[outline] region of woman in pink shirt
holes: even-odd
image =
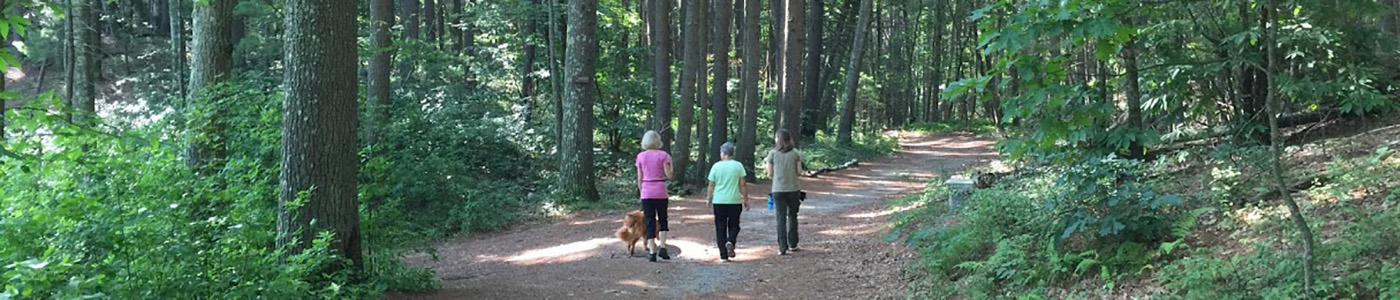
[[[662,259],[670,260],[666,247],[667,217],[668,198],[666,181],[672,177],[672,171],[671,158],[667,152],[660,150],[662,144],[660,136],[656,131],[647,131],[643,137],[641,145],[645,150],[637,155],[636,161],[638,186],[640,191],[641,204],[645,222],[646,242],[649,252],[647,257],[654,263],[659,255]]]

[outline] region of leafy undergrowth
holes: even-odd
[[[853,135],[853,143],[849,145],[841,145],[835,141],[837,137],[823,134],[818,135],[815,142],[805,143],[800,149],[803,155],[804,168],[810,171],[833,167],[855,160],[866,160],[890,154],[899,148],[898,142],[894,137],[873,133],[861,133]],[[766,151],[759,154],[763,155]]]
[[[911,288],[915,298],[1023,298],[1123,298],[1144,297],[1198,299],[1291,299],[1303,296],[1301,276],[1301,248],[1282,202],[1267,192],[1257,164],[1266,162],[1263,149],[1221,147],[1209,150],[1179,153],[1133,168],[1119,168],[1114,163],[1081,164],[1074,168],[1021,167],[1021,171],[1000,179],[993,188],[974,190],[960,209],[948,207],[949,192],[941,178],[932,181],[926,191],[893,204],[905,210],[893,218],[897,229],[889,238],[902,239],[920,254]],[[1318,273],[1313,296],[1344,299],[1400,299],[1400,179],[1400,155],[1395,154],[1400,128],[1392,128],[1289,148],[1289,179],[1302,189],[1295,193],[1317,238],[1316,260]],[[1097,181],[1075,180],[1096,177],[1094,169],[1112,169]]]

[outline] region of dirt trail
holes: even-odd
[[[920,191],[928,178],[985,163],[995,157],[991,141],[967,135],[927,135],[901,134],[902,150],[895,155],[867,162],[856,167],[802,180],[810,198],[800,208],[801,251],[778,257],[773,212],[766,209],[766,203],[743,213],[736,261],[728,263],[719,262],[711,211],[699,195],[671,201],[669,250],[674,260],[649,263],[638,246],[638,257],[628,257],[622,244],[612,234],[620,224],[623,211],[581,213],[552,223],[528,225],[498,233],[449,240],[437,245],[439,261],[422,256],[410,257],[412,264],[434,267],[442,278],[442,289],[428,294],[390,294],[393,299],[606,299],[629,298],[658,299],[881,299],[904,298],[907,267],[913,256],[904,246],[883,241],[889,227],[887,201]],[[750,185],[752,198],[767,194],[767,183]]]

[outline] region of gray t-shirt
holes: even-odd
[[[796,192],[801,190],[798,171],[798,167],[801,162],[801,154],[797,149],[784,153],[775,149],[770,151],[765,160],[772,166],[772,177],[771,192]]]

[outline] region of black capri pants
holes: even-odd
[[[668,199],[642,199],[641,202],[645,221],[646,239],[655,239],[658,231],[669,231],[667,219]]]

